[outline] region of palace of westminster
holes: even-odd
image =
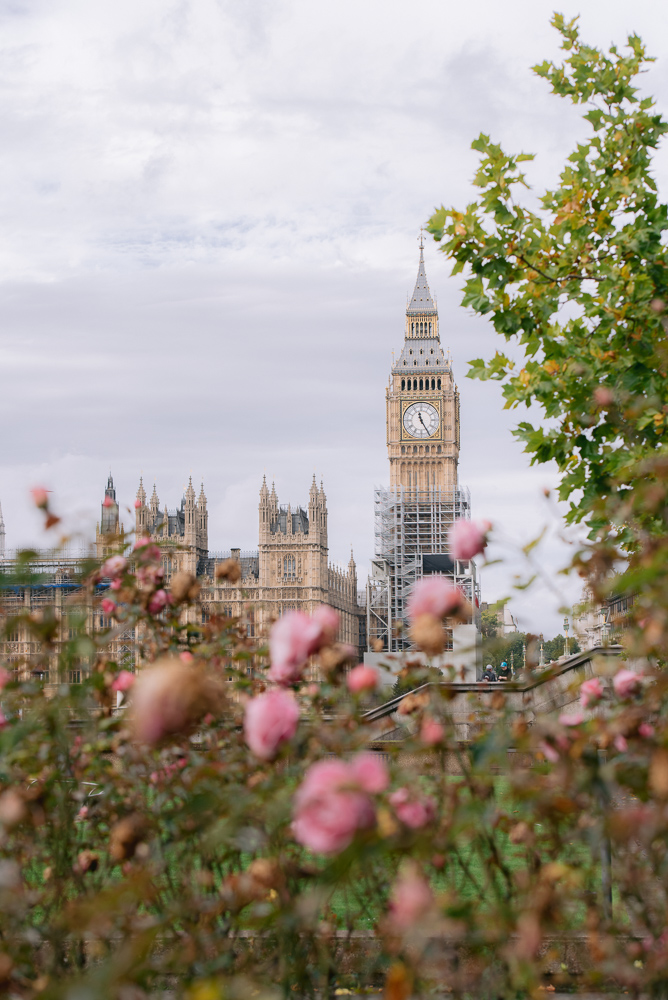
[[[417,579],[429,573],[443,573],[464,589],[475,606],[477,593],[474,562],[452,563],[447,554],[447,533],[454,519],[470,516],[469,492],[458,484],[459,428],[459,397],[450,362],[440,345],[438,311],[427,284],[422,241],[416,285],[406,310],[404,347],[392,367],[386,395],[387,444],[390,466],[390,487],[374,491],[375,545],[372,572],[365,588],[359,592],[356,566],[352,554],[345,570],[331,566],[328,557],[328,511],[324,487],[313,479],[305,506],[280,505],[275,489],[263,480],[259,492],[257,551],[243,552],[236,548],[215,557],[209,553],[207,499],[202,486],[197,496],[191,480],[177,509],[161,508],[155,485],[149,499],[140,478],[135,507],[135,534],[153,538],[162,548],[166,586],[174,573],[183,569],[197,575],[201,588],[198,603],[187,611],[191,621],[205,623],[213,612],[242,620],[250,635],[263,635],[272,621],[290,608],[311,612],[320,604],[330,605],[340,613],[340,639],[356,648],[361,659],[369,649],[397,652],[406,646],[401,627],[407,595]],[[0,585],[0,653],[19,670],[28,668],[39,647],[25,624],[26,615],[48,605],[56,607],[66,636],[69,609],[81,610],[82,591],[77,581],[78,558],[54,551],[40,553],[33,567],[41,582],[30,586]],[[95,553],[101,559],[118,546],[119,510],[114,485],[110,474],[96,532]],[[138,655],[133,629],[113,640],[110,657],[132,668]],[[216,567],[225,557],[239,561],[242,576],[237,582],[217,578]],[[0,570],[10,574],[16,558],[5,552],[5,528],[0,507]],[[87,609],[90,628],[102,631],[110,624],[97,605]],[[474,623],[460,628],[476,631]]]

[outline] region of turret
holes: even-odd
[[[192,483],[192,477],[190,477],[188,486],[185,495],[184,511],[185,513],[184,542],[187,545],[196,546],[196,507],[195,492]]]
[[[319,522],[323,541],[326,546],[327,543],[327,507],[326,496],[322,480],[318,494]]]
[[[110,471],[104,499],[101,506],[100,534],[106,535],[119,533],[119,516],[117,499],[112,476]]]
[[[143,485],[143,477],[140,476],[140,482],[136,497],[135,510],[135,529],[137,537],[146,535],[148,531],[148,511],[146,505],[146,494]]]
[[[198,548],[208,554],[208,518],[207,501],[202,481],[200,492],[197,503],[197,528]]]
[[[260,538],[268,534],[270,530],[271,519],[270,514],[270,498],[265,475],[261,487],[259,497],[259,528]]]
[[[156,522],[159,511],[159,499],[157,494],[156,485],[154,481],[153,491],[149,503],[149,507],[151,512],[153,525]]]

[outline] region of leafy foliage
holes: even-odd
[[[428,226],[454,264],[453,273],[467,272],[462,305],[490,318],[496,330],[506,341],[515,340],[523,347],[524,365],[520,368],[500,350],[489,360],[471,361],[469,377],[501,381],[507,407],[538,404],[545,418],[539,425],[522,420],[514,431],[536,463],[555,461],[561,474],[560,498],[570,502],[568,521],[586,520],[593,528],[605,523],[599,501],[615,494],[621,502],[627,499],[639,474],[638,463],[656,453],[665,454],[668,411],[668,351],[664,314],[668,292],[665,246],[668,217],[666,205],[659,200],[651,170],[651,157],[668,127],[649,97],[641,97],[634,82],[650,59],[639,37],[629,36],[627,55],[613,46],[608,55],[581,42],[575,20],[567,22],[558,13],[553,20],[567,55],[562,66],[547,62],[535,67],[536,74],[550,83],[553,93],[582,106],[592,132],[588,140],[577,144],[561,173],[557,187],[543,194],[538,212],[519,202],[517,193],[528,186],[522,166],[532,155],[509,154],[483,134],[472,145],[482,158],[473,182],[482,192],[465,210],[440,208],[432,217]],[[646,510],[645,521],[651,526],[654,517]]]

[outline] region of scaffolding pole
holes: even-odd
[[[463,591],[474,608],[478,597],[474,562],[452,562],[448,556],[448,534],[455,520],[470,518],[470,494],[468,488],[459,486],[452,488],[433,487],[418,490],[378,488],[374,491],[375,560],[367,597],[367,620],[369,645],[372,649],[374,640],[382,641],[384,650],[392,652],[410,648],[406,633],[406,601],[415,582],[426,574],[435,572],[446,576]]]

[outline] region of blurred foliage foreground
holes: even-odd
[[[91,594],[97,579],[111,580],[103,613],[112,621],[110,633],[72,637],[58,649],[61,683],[7,669],[2,675],[0,746],[0,989],[12,997],[136,999],[164,990],[189,998],[308,996],[381,984],[390,1000],[438,989],[473,997],[538,996],[548,985],[602,988],[654,995],[668,991],[668,746],[666,657],[668,611],[665,416],[665,209],[654,197],[646,156],[666,127],[629,85],[645,58],[639,39],[631,38],[631,56],[606,56],[580,45],[575,28],[560,23],[568,56],[564,67],[538,67],[556,91],[584,104],[595,136],[574,153],[558,193],[544,203],[552,223],[519,208],[508,194],[517,163],[483,141],[483,205],[439,219],[451,253],[471,274],[467,304],[492,314],[500,334],[518,337],[532,359],[517,375],[501,355],[478,374],[505,379],[509,402],[540,402],[554,421],[547,429],[520,428],[531,450],[560,464],[574,519],[585,517],[592,534],[573,562],[600,601],[612,592],[635,595],[624,640],[628,662],[610,675],[603,666],[581,686],[582,711],[559,719],[508,713],[503,690],[490,695],[471,743],[456,742],[446,684],[408,701],[414,734],[393,753],[373,754],[364,749],[379,733],[362,718],[374,678],[350,668],[331,616],[287,615],[272,627],[268,649],[256,649],[241,624],[221,618],[196,628],[181,611],[196,594],[196,581],[179,576],[165,589],[159,570],[160,552],[146,540],[90,572]],[[131,625],[139,631],[144,665],[135,678],[107,657],[109,636]],[[58,625],[47,613],[29,622],[50,659]],[[89,667],[79,685],[64,682],[84,656]],[[579,969],[568,959],[567,942],[578,942]],[[555,315],[566,300],[574,307],[562,326]],[[495,216],[489,232],[480,212]]]

